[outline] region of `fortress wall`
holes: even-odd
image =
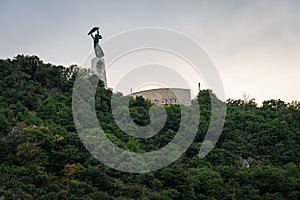
[[[189,89],[173,88],[163,88],[159,89],[155,89],[142,91],[134,93],[130,95],[135,98],[138,96],[143,96],[144,98],[149,100],[154,103],[163,105],[170,104],[174,104],[191,105],[191,98],[190,91]]]

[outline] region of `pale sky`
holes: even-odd
[[[180,1],[170,0],[140,0],[114,1],[110,0],[104,1],[98,0],[94,1],[58,0],[45,1],[37,0],[0,0],[0,58],[12,58],[18,54],[37,55],[45,62],[67,66],[74,64],[81,65],[92,51],[92,42],[86,33],[94,26],[99,26],[104,40],[123,31],[137,28],[150,27],[158,27],[170,29],[183,33],[194,40],[203,47],[215,65],[223,82],[226,98],[242,98],[243,93],[247,93],[258,102],[271,99],[281,99],[287,102],[300,99],[300,1],[278,0],[251,0],[245,1],[235,0]]]

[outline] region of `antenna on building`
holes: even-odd
[[[133,92],[132,87],[130,90],[131,95]]]
[[[202,91],[201,90],[200,84],[201,85],[199,81],[198,86],[198,92]]]

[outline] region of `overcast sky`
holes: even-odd
[[[190,37],[203,47],[217,68],[223,82],[226,98],[242,98],[244,91],[259,102],[270,99],[281,99],[287,102],[300,99],[300,1],[276,0],[265,1],[261,0],[235,1],[231,0],[209,1],[142,0],[112,1],[80,1],[72,0],[68,1],[56,0],[47,1],[35,0],[18,1],[14,0],[0,0],[0,58],[11,58],[19,54],[37,55],[45,62],[67,66],[74,64],[81,65],[92,50],[92,42],[86,33],[94,26],[100,26],[102,35],[104,39],[130,29],[146,27],[161,27],[176,30]]]

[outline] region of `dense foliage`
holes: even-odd
[[[12,59],[0,60],[0,199],[147,199],[151,200],[164,199],[274,199],[300,200],[300,102],[286,103],[280,100],[269,100],[258,106],[254,100],[228,100],[226,122],[221,136],[216,146],[205,159],[199,159],[198,153],[207,129],[210,117],[210,90],[201,91],[194,103],[199,101],[201,116],[199,130],[193,143],[187,151],[181,158],[171,165],[158,171],[140,174],[134,174],[119,172],[103,165],[90,155],[82,144],[76,132],[72,115],[72,89],[78,69],[77,65],[66,68],[43,63],[37,56],[18,56]],[[110,99],[112,92],[103,88],[101,81],[97,87],[96,100],[96,108],[99,121],[109,138],[116,144],[125,149],[136,152],[144,152],[160,148],[168,143],[176,133],[180,119],[180,106],[176,105],[165,106],[168,114],[167,122],[159,134],[149,139],[138,139],[123,133],[117,126],[113,120],[110,108]],[[130,112],[133,119],[137,124],[144,125],[149,123],[149,109],[152,104],[139,96],[136,100],[130,99]]]

